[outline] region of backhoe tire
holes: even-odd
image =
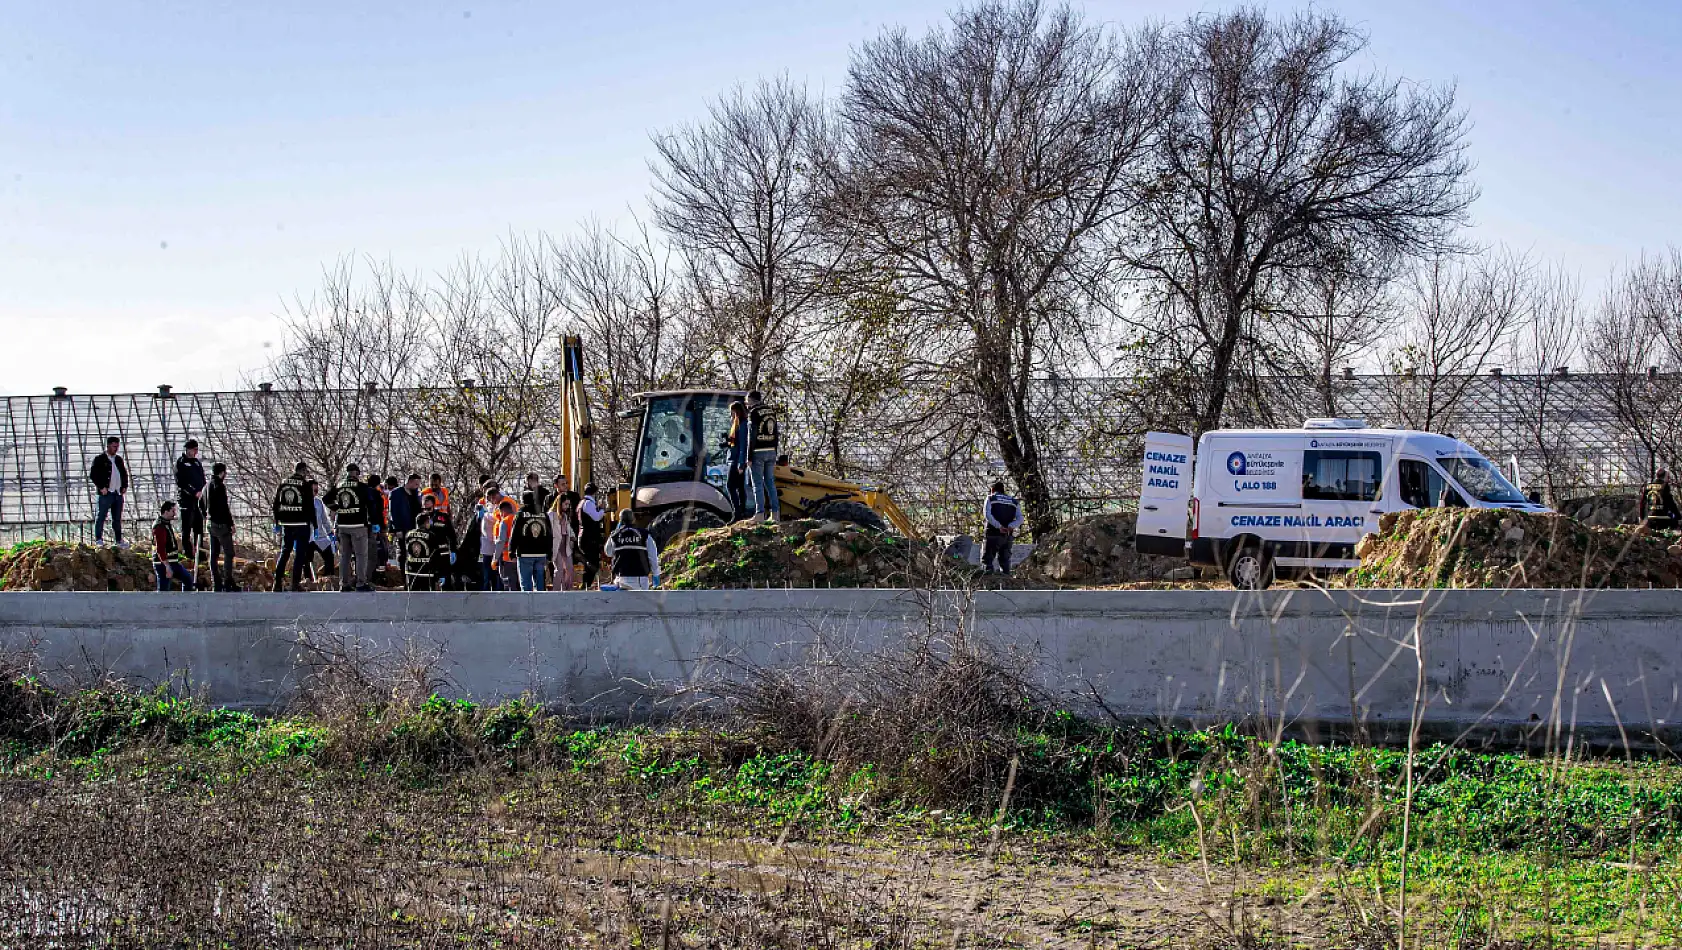
[[[724,527],[726,522],[719,514],[710,509],[696,506],[686,506],[667,510],[654,518],[648,529],[659,550],[664,551],[674,541],[697,531]]]
[[[872,530],[885,532],[888,528],[880,515],[863,502],[839,500],[821,504],[811,513],[811,517],[818,520],[850,523]]]

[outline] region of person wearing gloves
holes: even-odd
[[[311,538],[325,514],[314,494],[314,481],[309,478],[307,464],[300,462],[295,465],[293,474],[282,480],[277,487],[272,504],[272,516],[275,534],[279,537],[280,551],[274,571],[273,591],[280,592],[290,563],[290,591],[300,592],[302,571],[313,561]]]
[[[380,516],[372,503],[358,465],[352,462],[345,469],[345,476],[330,492],[328,506],[334,513],[337,539],[346,546],[339,553],[340,591],[345,592],[372,592],[370,582],[372,565],[371,556],[370,526],[378,522]]]
[[[1024,514],[1017,500],[1005,493],[1005,484],[1001,481],[993,483],[991,493],[984,502],[983,511],[986,523],[984,534],[982,565],[988,573],[997,571],[1008,577],[1011,567],[1011,557],[1014,533],[1024,523]]]
[[[660,570],[657,547],[651,535],[634,524],[632,510],[626,509],[620,512],[617,528],[607,540],[604,552],[611,560],[615,583],[620,589],[637,590],[648,590],[658,587],[660,582]]]

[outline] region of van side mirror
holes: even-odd
[[[1542,504],[1541,491],[1533,489],[1527,493],[1528,500],[1533,504],[1539,505]]]

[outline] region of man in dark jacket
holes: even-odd
[[[991,493],[984,502],[983,510],[985,522],[982,563],[985,570],[989,572],[997,571],[1008,576],[1010,572],[1012,548],[1015,531],[1024,523],[1024,517],[1020,504],[1011,496],[1005,493],[1005,484],[1001,481],[993,484]]]
[[[1675,530],[1682,521],[1682,514],[1673,495],[1668,472],[1661,468],[1655,475],[1653,481],[1644,487],[1640,497],[1639,509],[1640,521],[1648,527],[1657,530]]]
[[[96,545],[103,543],[103,529],[107,517],[112,518],[115,544],[119,547],[126,547],[122,540],[122,514],[123,502],[130,481],[125,461],[119,452],[120,439],[114,435],[106,439],[106,451],[95,457],[90,469],[89,478],[97,493],[97,512],[94,532]]]
[[[227,467],[224,463],[218,462],[212,466],[212,478],[205,492],[206,508],[209,524],[208,530],[210,545],[209,564],[216,592],[233,592],[241,590],[234,580],[234,523],[228,489],[225,482]]]
[[[308,483],[308,466],[300,461],[295,467],[294,474],[282,480],[275,493],[272,505],[272,515],[277,531],[281,536],[281,550],[275,567],[273,591],[280,591],[289,560],[291,564],[290,589],[295,592],[300,591],[302,572],[313,558],[311,537],[316,524],[314,494]]]
[[[539,490],[528,490],[522,494],[522,506],[514,519],[512,543],[517,560],[518,581],[521,591],[540,591],[545,589],[547,562],[552,553],[553,531],[551,523],[541,501],[547,494]]]
[[[346,466],[344,478],[327,494],[326,507],[334,512],[336,532],[339,546],[339,569],[340,591],[345,592],[372,590],[369,581],[371,574],[369,525],[375,513],[358,465],[353,463]]]
[[[394,537],[401,537],[416,527],[418,517],[422,512],[421,489],[421,475],[410,473],[403,487],[393,487],[389,493],[391,522],[390,529]]]
[[[175,463],[175,481],[177,489],[181,524],[181,539],[184,550],[193,561],[196,571],[197,557],[203,544],[205,531],[204,498],[207,482],[202,462],[199,458],[199,445],[196,439],[188,439],[184,445],[182,454]]]
[[[157,592],[173,591],[175,582],[179,582],[183,591],[195,591],[195,584],[193,578],[181,561],[181,547],[177,539],[172,523],[176,515],[177,503],[166,500],[161,506],[159,516],[152,529],[153,541],[152,562],[156,577]]]

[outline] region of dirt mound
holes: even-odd
[[[0,591],[120,591],[151,590],[155,588],[155,578],[148,551],[139,548],[122,550],[79,543],[30,542],[0,553]]]
[[[1172,572],[1187,568],[1183,559],[1138,554],[1134,547],[1136,516],[1135,512],[1116,512],[1067,520],[1047,537],[1035,539],[1035,548],[1023,565],[1024,571],[1060,584],[1083,585],[1112,585],[1146,581],[1168,581]]]
[[[1363,588],[1634,588],[1682,586],[1682,546],[1674,534],[1654,534],[1639,528],[1591,526],[1559,514],[1532,514],[1500,510],[1430,509],[1383,515],[1377,535],[1363,540],[1356,549],[1363,566],[1341,577],[1340,586]]]
[[[1606,527],[1622,524],[1636,524],[1639,514],[1639,496],[1633,493],[1595,495],[1564,501],[1557,506],[1560,513],[1591,526]]]
[[[808,519],[771,524],[742,523],[695,533],[661,554],[665,586],[676,590],[759,586],[905,587],[940,570],[969,577],[978,571],[921,543],[909,541],[895,534],[868,529],[849,523]]]

